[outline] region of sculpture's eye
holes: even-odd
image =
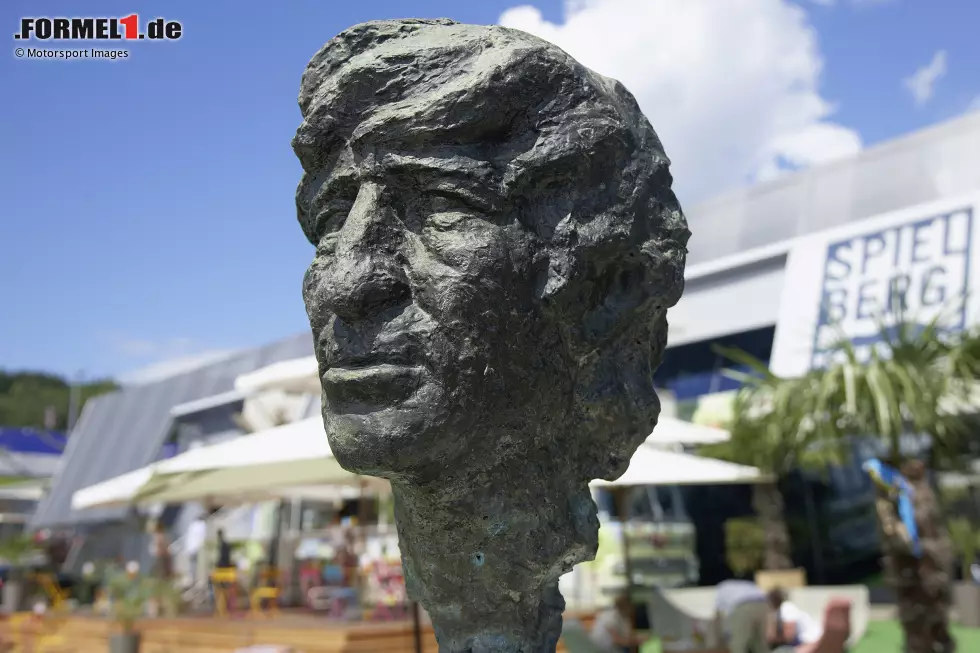
[[[434,212],[441,211],[464,211],[470,213],[486,213],[492,209],[492,203],[478,190],[463,184],[443,181],[428,188],[427,193],[430,203],[430,207]]]
[[[451,229],[474,214],[474,210],[468,206],[460,199],[447,194],[432,194],[428,202],[428,213],[424,221],[424,226],[438,230],[446,230]]]
[[[432,213],[458,212],[463,211],[468,209],[460,198],[455,197],[447,193],[434,193],[429,202],[429,207]]]
[[[314,224],[314,233],[318,241],[322,240],[326,237],[339,231],[342,227],[353,206],[353,202],[347,200],[335,199],[330,201],[320,210],[315,219]]]

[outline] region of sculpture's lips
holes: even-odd
[[[345,367],[335,366],[328,369],[321,378],[326,399],[337,408],[370,407],[381,408],[404,401],[414,394],[420,385],[424,367],[386,363],[382,364]]]

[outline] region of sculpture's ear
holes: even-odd
[[[540,262],[537,285],[539,298],[546,308],[570,328],[575,344],[587,351],[598,347],[650,322],[666,309],[668,299],[660,296],[663,287],[657,284],[649,258],[642,248],[622,242],[581,243],[575,236],[570,221],[566,219],[559,227],[544,259]]]

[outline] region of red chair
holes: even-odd
[[[796,653],[844,653],[851,630],[850,618],[851,608],[851,602],[845,599],[830,599],[825,611],[823,635],[817,642],[796,647]]]

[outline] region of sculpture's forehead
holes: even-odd
[[[338,37],[339,45],[326,47],[314,57],[304,74],[299,100],[305,120],[300,132],[330,132],[329,140],[335,147],[346,141],[429,143],[439,141],[480,146],[500,141],[518,118],[549,104],[570,78],[575,78],[574,62],[556,47],[522,33],[495,27],[443,25],[423,29],[407,37],[353,39]]]
[[[330,96],[357,94],[359,89],[367,92],[365,99],[386,102],[399,95],[411,95],[415,91],[427,91],[454,81],[465,86],[495,70],[508,67],[508,63],[526,56],[529,47],[546,45],[525,34],[495,27],[453,24],[449,25],[431,25],[418,29],[392,31],[392,25],[386,25],[379,29],[362,26],[343,33],[329,42],[312,58],[303,75],[299,101],[305,115],[311,103],[319,103]]]

